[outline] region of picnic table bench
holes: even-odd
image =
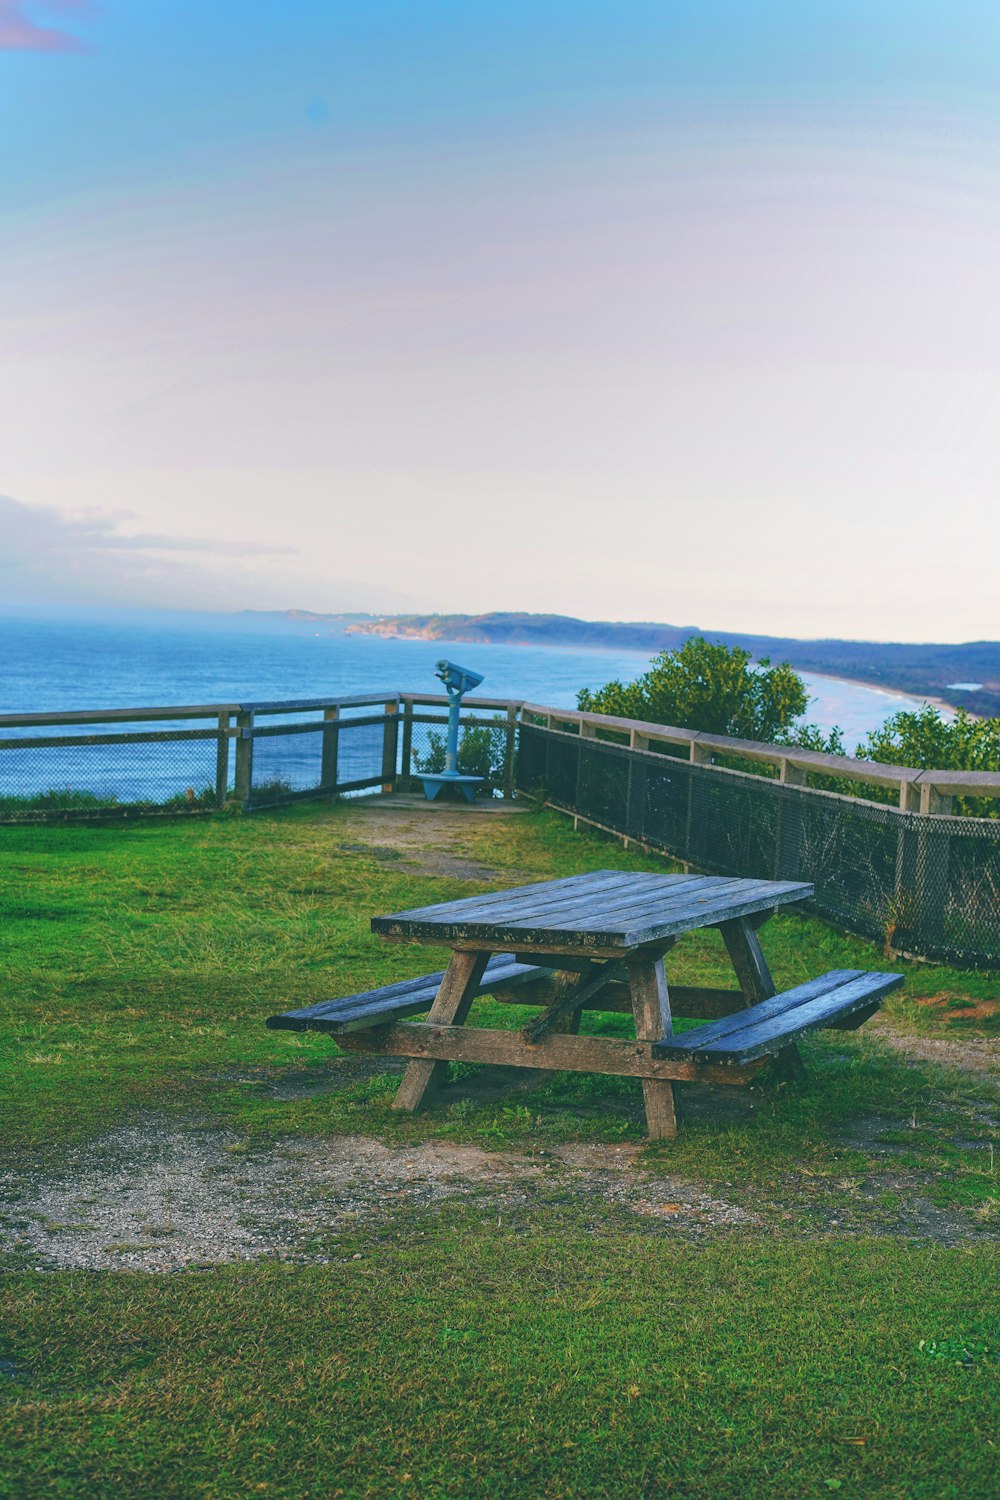
[[[868,1019],[903,978],[898,974],[836,969],[777,994],[757,931],[777,909],[813,894],[811,884],[705,876],[601,871],[373,918],[372,930],[389,941],[433,943],[453,948],[447,970],[268,1018],[269,1028],[325,1031],[349,1050],[410,1058],[394,1107],[415,1111],[434,1093],[450,1060],[631,1076],[642,1080],[650,1138],[671,1137],[677,1129],[675,1083],[744,1084],[772,1061],[794,1077],[803,1073],[796,1040],[818,1028],[854,1029]],[[739,987],[730,989],[667,986],[664,957],[685,933],[708,927],[720,931]],[[486,992],[507,1003],[545,1007],[519,1030],[465,1026],[473,999]],[[631,1010],[635,1020],[635,1040],[578,1033],[582,1011]],[[678,1016],[708,1024],[674,1033],[673,1007]]]

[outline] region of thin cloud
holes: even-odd
[[[0,532],[8,558],[29,554],[34,557],[61,552],[136,550],[154,552],[206,552],[218,556],[271,555],[295,551],[288,546],[209,538],[194,538],[156,533],[130,533],[119,530],[120,526],[132,518],[130,513],[65,515],[55,509],[27,505],[8,496],[0,496]]]
[[[27,0],[0,0],[0,51],[31,51],[53,53],[81,52],[87,50],[84,40],[72,33],[56,27],[42,25],[33,20],[25,13],[26,7],[33,11],[39,9]],[[45,11],[69,14],[83,12],[89,9],[89,0],[48,0],[40,8]]]
[[[0,607],[87,605],[209,610],[306,608],[331,611],[361,609],[412,611],[420,602],[412,597],[361,579],[337,577],[319,556],[304,572],[300,550],[283,544],[197,538],[152,532],[130,533],[123,528],[135,519],[130,512],[68,514],[51,507],[31,506],[0,494]]]
[[[164,535],[155,532],[129,533],[120,528],[132,518],[128,513],[66,515],[52,508],[28,506],[10,497],[0,496],[0,604],[81,603],[161,604],[170,607],[224,607],[267,595],[277,556],[295,550],[282,545]]]

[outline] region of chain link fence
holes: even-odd
[[[91,816],[126,811],[180,811],[217,805],[216,787],[220,776],[220,756],[225,755],[224,780],[229,781],[230,744],[218,729],[173,727],[152,731],[136,723],[110,733],[75,734],[65,731],[42,735],[10,730],[0,741],[0,821],[39,821],[51,817]]]
[[[676,755],[642,751],[555,730],[521,724],[516,785],[524,791],[543,794],[547,802],[586,821],[665,852],[708,872],[763,879],[806,880],[815,883],[814,909],[844,927],[881,942],[894,952],[989,967],[1000,965],[1000,824],[997,820],[920,814],[681,759]]]
[[[419,773],[444,769],[447,734],[447,700],[383,693],[335,699],[277,703],[205,705],[196,708],[112,710],[107,712],[5,716],[0,720],[0,823],[207,811],[233,803],[253,811],[323,794],[349,796],[376,789],[420,789]],[[481,795],[512,794],[516,726],[511,706],[504,702],[499,714],[490,700],[464,710],[460,719],[459,766],[464,773],[483,777]]]

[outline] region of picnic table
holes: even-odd
[[[878,1009],[885,995],[902,983],[902,975],[837,969],[777,995],[758,931],[777,910],[813,894],[809,883],[646,872],[598,871],[372,918],[372,931],[389,941],[451,947],[447,970],[269,1018],[269,1027],[327,1030],[348,1050],[409,1058],[394,1107],[413,1111],[430,1099],[453,1061],[634,1077],[642,1081],[649,1137],[673,1137],[677,1129],[676,1083],[744,1084],[771,1061],[792,1077],[803,1073],[796,1038],[822,1026],[853,1030]],[[686,934],[706,928],[719,930],[734,972],[735,988],[668,987],[665,957]],[[465,1025],[474,998],[486,992],[508,1003],[545,1007],[518,1030]],[[579,1033],[582,1011],[632,1011],[635,1039]],[[675,1034],[674,1016],[708,1023]],[[406,1019],[427,1012],[424,1021]]]

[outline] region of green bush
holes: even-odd
[[[750,652],[692,636],[679,650],[660,652],[646,673],[629,684],[615,680],[596,690],[582,689],[577,696],[579,709],[735,737],[773,742],[805,711],[808,699],[803,681],[787,662],[774,666],[764,657],[755,666]]]

